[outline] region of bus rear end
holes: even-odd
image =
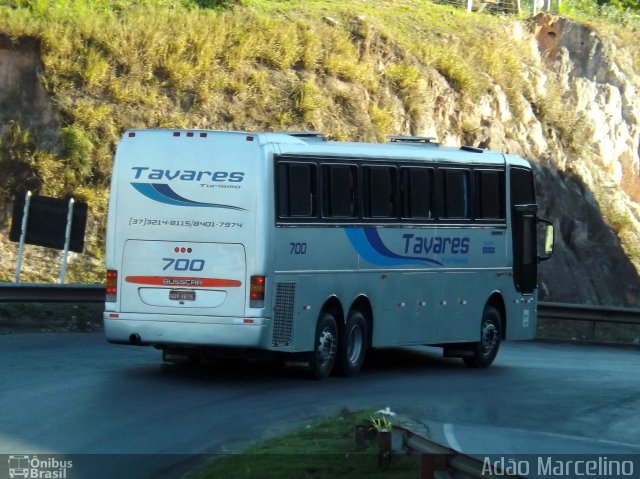
[[[261,149],[255,136],[238,133],[197,131],[144,130],[126,132],[118,147],[113,174],[107,226],[107,291],[104,317],[105,335],[111,343],[153,345],[164,349],[207,346],[260,348],[264,346],[267,321],[263,316],[265,279],[255,238],[257,233],[256,208],[262,186],[257,179],[265,162],[261,160]]]

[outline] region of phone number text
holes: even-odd
[[[230,222],[211,221],[193,220],[164,220],[148,218],[139,218],[131,217],[129,220],[129,226],[165,226],[176,227],[199,228],[203,227],[206,228],[242,228],[244,223]]]

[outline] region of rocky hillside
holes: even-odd
[[[48,22],[55,12],[26,21],[31,13],[15,8],[0,14],[0,281],[13,279],[16,247],[7,238],[12,193],[26,186],[42,194],[59,196],[71,193],[89,202],[92,212],[87,253],[72,257],[70,276],[73,282],[101,280],[104,218],[111,157],[118,137],[126,127],[197,127],[227,129],[319,129],[339,139],[382,141],[387,134],[435,135],[443,144],[476,146],[523,155],[535,165],[542,213],[557,226],[557,253],[541,266],[541,295],[545,300],[640,307],[640,95],[640,35],[637,31],[584,24],[547,14],[528,20],[463,11],[426,2],[380,2],[374,11],[358,0],[327,13],[321,2],[309,2],[305,8],[246,1],[227,11],[162,10],[152,17],[141,6],[85,21],[65,12],[54,26]],[[52,281],[59,267],[59,254],[28,246],[23,278],[27,280]]]

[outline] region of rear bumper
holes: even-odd
[[[121,344],[156,345],[210,346],[231,347],[239,347],[268,349],[271,344],[270,337],[270,318],[251,318],[252,323],[246,323],[244,318],[228,318],[163,315],[163,321],[150,320],[148,314],[120,314],[118,319],[109,318],[110,312],[106,312],[103,316],[105,336],[109,342]],[[140,341],[131,341],[132,335],[137,335]]]

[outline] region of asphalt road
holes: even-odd
[[[161,365],[160,352],[150,348],[109,345],[100,334],[57,333],[0,335],[0,454],[127,454],[87,458],[101,462],[100,472],[111,477],[175,477],[187,455],[236,451],[248,442],[296,428],[346,407],[352,409],[388,407],[417,424],[434,439],[469,454],[640,453],[640,351],[631,349],[538,343],[504,343],[494,366],[485,370],[466,369],[459,360],[440,358],[438,349],[416,348],[376,352],[370,363],[356,379],[332,378],[319,382],[307,378],[303,371],[275,369],[271,363],[221,363],[194,368]],[[0,478],[7,470],[0,464]],[[96,470],[86,477],[100,477]]]

